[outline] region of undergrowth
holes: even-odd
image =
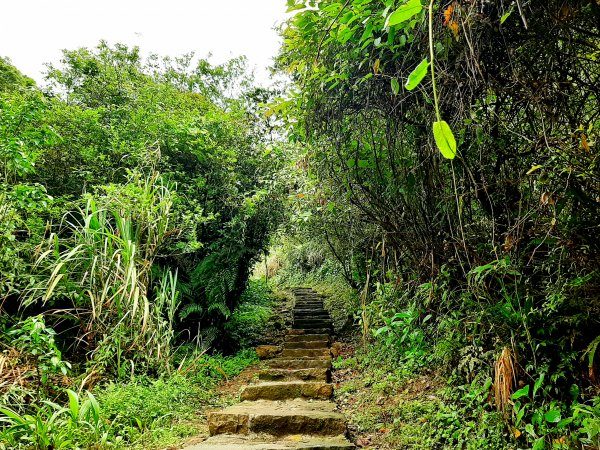
[[[223,403],[216,390],[217,383],[235,376],[248,366],[257,362],[256,354],[248,349],[230,357],[202,355],[198,358],[190,358],[190,364],[184,364],[177,373],[157,379],[138,377],[127,381],[102,383],[89,392],[78,395],[73,391],[61,390],[54,401],[44,400],[34,405],[20,405],[2,406],[0,420],[4,426],[0,431],[0,449],[34,449],[46,450],[62,448],[67,449],[83,448],[92,449],[155,449],[179,444],[187,437],[205,433],[206,427],[202,411],[208,406],[217,406]]]
[[[600,448],[600,399],[593,389],[573,383],[563,389],[557,370],[552,373],[539,371],[529,384],[521,372],[513,371],[519,374],[517,389],[508,392],[504,409],[498,406],[498,401],[504,394],[498,393],[498,361],[511,354],[505,349],[499,357],[493,349],[485,351],[478,338],[468,334],[466,338],[459,332],[461,326],[468,330],[468,326],[451,315],[432,328],[431,317],[410,303],[396,313],[388,308],[391,297],[398,301],[398,294],[381,289],[367,312],[371,328],[367,338],[355,334],[351,346],[356,348],[337,359],[334,365],[340,386],[337,392],[337,401],[350,418],[351,428],[358,442],[366,448],[381,449],[455,449],[593,449]],[[405,296],[414,300],[420,293],[414,293]]]
[[[258,362],[255,350],[246,348],[265,331],[271,312],[272,300],[269,292],[256,282],[251,285],[242,302],[246,311],[259,311],[261,320],[256,320],[256,314],[234,316],[235,323],[243,328],[230,338],[241,350],[231,356],[214,353],[210,354],[190,344],[180,346],[170,360],[170,369],[159,376],[139,375],[133,370],[116,379],[100,377],[93,372],[81,373],[81,367],[72,369],[58,348],[57,333],[45,324],[44,316],[33,316],[7,329],[0,342],[7,350],[0,354],[0,364],[3,369],[0,378],[0,450],[50,449],[156,449],[180,444],[189,436],[206,434],[206,422],[202,411],[209,406],[220,406],[229,401],[218,393],[218,385],[235,377],[247,367]],[[82,388],[95,384],[88,392]]]
[[[335,376],[340,385],[335,398],[349,418],[351,431],[360,446],[371,449],[452,449],[456,448],[477,449],[509,449],[506,429],[500,417],[486,401],[490,385],[488,380],[475,380],[469,385],[452,388],[442,376],[429,370],[424,362],[409,358],[399,362],[398,356],[381,343],[369,343],[366,351],[359,343],[353,354],[338,358],[335,362]]]

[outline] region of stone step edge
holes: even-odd
[[[311,450],[340,450],[355,449],[354,444],[350,443],[344,435],[332,436],[321,436],[299,435],[295,434],[278,436],[275,442],[272,437],[256,434],[242,435],[223,434],[210,437],[201,443],[191,447],[187,447],[186,450],[231,450],[235,449],[244,450]]]
[[[294,369],[273,368],[263,369],[257,374],[260,381],[289,381],[293,380],[306,381],[317,381],[330,382],[331,378],[331,371],[327,368],[310,368]]]
[[[332,398],[333,394],[333,385],[324,381],[278,381],[264,382],[265,381],[245,386],[240,395],[242,401],[270,400],[279,401],[298,399],[317,400],[328,400]]]

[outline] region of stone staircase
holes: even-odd
[[[285,334],[285,342],[276,357],[267,361],[267,368],[259,372],[258,383],[245,386],[241,394],[242,402],[222,410],[209,413],[208,420],[211,438],[187,450],[284,450],[288,449],[309,450],[339,450],[356,448],[345,438],[346,428],[346,418],[335,410],[335,404],[331,401],[333,386],[330,382],[331,357],[329,347],[333,326],[329,314],[324,308],[322,298],[312,289],[299,288],[293,290],[295,301],[292,329]]]

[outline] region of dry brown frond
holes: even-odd
[[[514,356],[510,348],[506,347],[505,346],[494,366],[495,376],[493,387],[496,406],[498,410],[506,414],[507,406],[509,403],[513,388],[516,382],[516,374]]]

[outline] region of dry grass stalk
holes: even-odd
[[[29,384],[29,376],[34,370],[33,366],[24,363],[20,361],[21,354],[16,349],[10,348],[0,354],[0,392],[4,392],[12,386],[14,385],[25,386]]]
[[[507,408],[513,391],[513,387],[516,382],[516,373],[514,361],[514,356],[510,348],[504,347],[503,351],[494,366],[495,372],[495,377],[493,387],[496,406],[499,411],[506,413]]]

